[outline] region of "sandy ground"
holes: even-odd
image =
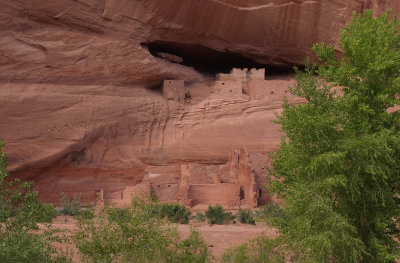
[[[217,259],[222,255],[227,248],[236,246],[263,233],[272,238],[277,236],[276,230],[272,227],[260,225],[256,226],[250,225],[238,225],[234,224],[224,225],[216,225],[210,226],[207,224],[190,224],[188,225],[178,225],[178,230],[182,238],[185,238],[189,235],[191,227],[198,231],[209,246],[209,248],[213,256]],[[58,216],[53,222],[53,228],[63,229],[73,233],[78,230],[77,222],[73,217],[67,216]],[[74,253],[74,262],[81,262],[78,251],[74,245],[71,244],[67,246],[72,249]]]

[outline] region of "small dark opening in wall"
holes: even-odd
[[[190,100],[192,98],[190,92],[188,91],[186,92],[185,93],[185,100]]]
[[[244,200],[245,198],[245,194],[244,187],[242,186],[240,186],[240,200]]]
[[[170,185],[167,186],[170,188]]]
[[[261,197],[262,195],[262,189],[259,189],[258,192],[258,197]]]

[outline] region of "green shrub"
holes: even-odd
[[[61,240],[54,235],[54,231],[47,228],[41,230],[41,235],[36,232],[39,228],[38,223],[45,223],[48,227],[57,213],[54,205],[44,204],[38,201],[38,193],[32,189],[34,185],[32,182],[22,182],[17,179],[10,180],[7,168],[7,156],[2,150],[4,144],[0,139],[0,262],[7,263],[41,262],[45,263],[62,262],[70,262],[69,257],[63,254],[58,250],[52,246],[52,242],[60,242]]]
[[[172,262],[189,263],[197,263],[208,262],[211,257],[210,253],[208,249],[208,245],[205,242],[201,237],[199,233],[191,229],[189,237],[178,244],[176,250],[176,256],[172,260]]]
[[[206,220],[206,216],[204,215],[205,214],[199,211],[196,211],[196,213],[194,217],[194,219],[198,222],[204,222]]]
[[[109,208],[105,208],[93,219],[86,219],[78,222],[79,230],[74,237],[77,247],[87,262],[106,262],[110,263],[115,262],[159,262],[163,263],[186,262],[197,262],[201,263],[210,261],[210,257],[207,246],[197,233],[192,231],[191,235],[186,239],[181,241],[176,228],[166,223],[158,217],[154,217],[154,209],[158,205],[144,200],[134,199],[131,206],[124,209]]]
[[[93,219],[95,216],[93,209],[87,209],[83,211],[81,211],[74,217],[78,220]]]
[[[172,222],[174,223],[187,224],[189,223],[189,216],[191,215],[191,211],[183,205],[177,204],[171,203],[173,204],[166,203],[165,204],[161,204],[157,206],[156,205],[157,212],[157,216],[160,218],[167,218]]]
[[[207,218],[210,225],[217,224],[223,224],[225,220],[232,219],[234,218],[230,212],[225,212],[224,208],[220,205],[213,206],[209,205],[208,209],[205,213],[206,218]]]
[[[270,224],[281,227],[287,224],[287,217],[284,211],[280,206],[279,204],[271,204],[273,203],[260,207],[259,209],[256,213],[256,218],[261,221],[265,221]]]
[[[62,213],[60,214],[73,216],[78,215],[81,209],[80,204],[80,197],[75,194],[74,195],[72,199],[70,199],[64,194],[66,193],[62,193],[61,202],[62,200],[63,205],[62,210],[59,212]]]
[[[131,214],[128,208],[124,209],[122,208],[109,207],[108,209],[107,207],[108,220],[112,222],[121,223],[126,223],[130,221],[131,219]]]
[[[255,225],[255,219],[254,219],[252,211],[250,209],[246,210],[239,209],[239,211],[236,217],[239,221],[240,223],[245,224],[250,224]]]
[[[266,263],[281,263],[285,262],[285,254],[284,247],[282,244],[281,238],[270,239],[263,235],[261,235],[249,241],[244,243],[237,247],[233,248],[229,248],[222,256],[221,261],[228,263],[257,263],[261,262]]]

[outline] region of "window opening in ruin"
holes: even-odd
[[[167,186],[170,188],[170,185]]]
[[[261,197],[262,195],[262,189],[259,189],[258,192],[258,197]]]
[[[187,91],[186,93],[185,91],[185,98],[183,98],[187,101],[190,101],[192,98],[190,92],[191,91]]]
[[[244,187],[242,186],[240,186],[240,194],[239,192],[240,196],[240,200],[244,200],[245,198],[245,194]]]

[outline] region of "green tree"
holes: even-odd
[[[167,263],[184,262],[190,263],[193,262],[202,263],[209,262],[211,258],[208,249],[207,245],[197,232],[192,231],[188,238],[181,240],[176,227],[172,227],[166,220],[161,219],[153,212],[159,210],[159,204],[148,201],[138,198],[134,198],[130,206],[123,209],[111,207],[106,207],[94,218],[80,218],[78,225],[80,230],[75,234],[76,245],[82,255],[85,262],[105,262],[109,263],[116,262],[163,262]]]
[[[56,211],[54,205],[46,205],[39,202],[37,198],[39,193],[32,191],[33,182],[20,182],[18,179],[10,180],[7,168],[7,156],[2,150],[4,143],[0,139],[0,262],[4,263],[41,262],[69,262],[66,256],[60,255],[58,250],[51,246],[51,241],[60,241],[57,237],[53,236],[54,231],[48,230],[42,230],[41,235],[34,231],[38,229],[38,223],[50,223],[56,215]]]
[[[287,220],[280,230],[296,252],[300,261],[311,262],[394,262],[399,252],[399,245],[394,239],[399,239],[400,205],[399,187],[400,183],[400,114],[393,107],[399,104],[400,78],[400,45],[399,24],[395,17],[391,19],[389,11],[374,19],[372,11],[367,11],[363,14],[354,14],[351,22],[341,32],[341,45],[343,52],[342,57],[337,57],[333,48],[324,44],[318,44],[312,47],[320,62],[319,67],[308,65],[303,72],[297,71],[297,86],[291,89],[292,93],[305,99],[306,103],[299,105],[291,105],[285,101],[282,114],[278,116],[278,121],[286,135],[282,138],[280,149],[272,156],[273,162],[271,172],[278,180],[272,180],[273,188],[285,201],[285,212]]]
[[[221,258],[221,262],[232,263],[281,263],[285,262],[285,253],[286,253],[284,245],[282,243],[282,238],[278,237],[271,239],[264,235],[260,235],[260,236],[245,242],[238,246],[237,247],[229,248],[225,251]]]

